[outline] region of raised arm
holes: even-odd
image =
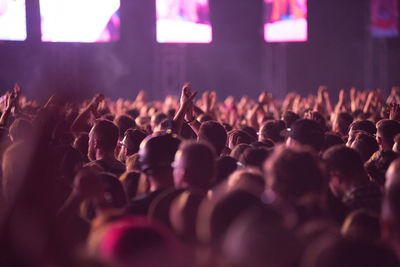
[[[183,87],[182,88],[180,99],[180,106],[173,119],[176,131],[176,133],[180,136],[183,123],[187,109],[191,106],[189,105],[193,105],[192,101],[197,94],[197,92],[193,92],[192,94],[191,90],[190,83],[185,83]]]
[[[94,97],[90,103],[77,117],[74,121],[71,126],[71,131],[76,135],[80,133],[80,132],[87,131],[86,127],[88,122],[90,118],[90,115],[93,114],[95,118],[98,118],[99,116],[97,112],[98,104],[99,106],[100,102],[104,100],[104,95],[100,94],[99,94]]]

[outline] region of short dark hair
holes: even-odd
[[[119,130],[117,126],[111,121],[103,119],[97,119],[94,123],[92,130],[95,138],[99,140],[99,144],[103,149],[112,150],[116,147],[119,136]]]
[[[215,149],[218,156],[220,155],[222,151],[226,144],[227,138],[227,134],[224,127],[219,123],[215,121],[206,121],[201,124],[198,135],[198,140],[204,140],[208,142],[213,145]]]
[[[366,132],[372,135],[376,134],[377,128],[376,130],[375,124],[368,120],[359,120],[357,121],[353,121],[350,125],[349,129],[353,130],[353,131],[357,130],[361,130]]]
[[[297,114],[291,111],[287,111],[283,113],[282,118],[286,125],[286,128],[290,128],[294,122],[300,119],[300,116]]]
[[[127,115],[121,115],[117,117],[116,117],[114,121],[119,130],[119,137],[121,138],[123,137],[125,132],[127,129],[136,127],[136,124],[134,120],[131,116]]]
[[[377,132],[380,136],[383,142],[384,142],[391,147],[393,146],[394,142],[394,138],[396,134],[400,133],[400,124],[398,121],[386,119],[382,119],[376,124],[377,128]]]
[[[302,196],[309,193],[317,193],[321,194],[326,187],[327,183],[321,166],[318,158],[311,150],[305,147],[293,147],[293,148],[281,146],[277,148],[274,152],[268,159],[265,164],[267,175],[267,179],[272,179],[270,184],[272,184],[272,189],[280,195],[280,196],[292,201],[297,199]]]
[[[275,143],[285,142],[285,138],[279,134],[284,130],[286,126],[284,122],[285,121],[277,120],[269,120],[262,126],[260,130],[260,134],[262,138],[262,140],[270,139]]]
[[[349,131],[349,127],[353,121],[353,117],[349,113],[345,112],[340,112],[337,116],[337,123],[339,131],[339,133],[344,134],[342,135],[347,135]]]
[[[363,168],[363,163],[359,154],[357,151],[344,145],[337,145],[330,148],[323,153],[323,158],[329,170],[333,171],[337,171],[345,176],[344,178],[351,178],[360,174],[365,173],[364,166]]]
[[[358,131],[355,136],[355,138],[353,142],[351,147],[360,153],[361,158],[364,162],[370,159],[374,152],[378,151],[379,150],[379,146],[374,136],[371,135],[362,131]]]

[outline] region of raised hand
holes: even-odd
[[[189,82],[186,82],[182,88],[182,90],[180,98],[180,105],[183,106],[181,107],[186,106],[192,102],[194,98],[197,94],[197,91],[193,92],[191,91],[191,87]]]
[[[97,110],[99,105],[105,98],[103,94],[97,94],[91,101],[89,105],[89,109],[94,112]]]

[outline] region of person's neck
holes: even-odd
[[[159,177],[152,176],[148,176],[148,180],[150,181],[150,192],[153,192],[162,189],[169,188],[174,186],[172,177],[164,176],[159,178]]]
[[[115,159],[114,153],[113,151],[109,151],[97,150],[96,153],[96,160],[111,159]]]

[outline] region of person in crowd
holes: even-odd
[[[354,150],[343,145],[339,145],[331,148],[324,152],[323,157],[328,169],[329,175],[329,187],[332,194],[344,204],[345,209],[349,211],[360,209],[364,209],[369,211],[376,215],[380,215],[382,195],[380,188],[377,184],[370,182],[366,172],[363,166],[362,160],[359,154]]]
[[[93,126],[89,133],[88,158],[92,161],[88,164],[98,166],[106,172],[114,173],[118,178],[125,170],[125,165],[116,159],[114,155],[114,151],[117,145],[118,140],[119,136],[119,131],[117,126],[112,122],[108,120],[103,119],[99,119],[95,121]]]
[[[399,156],[392,150],[394,143],[394,138],[400,131],[400,122],[394,120],[384,119],[377,122],[377,130],[376,139],[378,143],[379,147],[379,151],[372,156],[371,159],[366,162],[366,168],[369,174],[374,181],[380,185],[383,186],[385,182],[385,174],[391,162]]]

